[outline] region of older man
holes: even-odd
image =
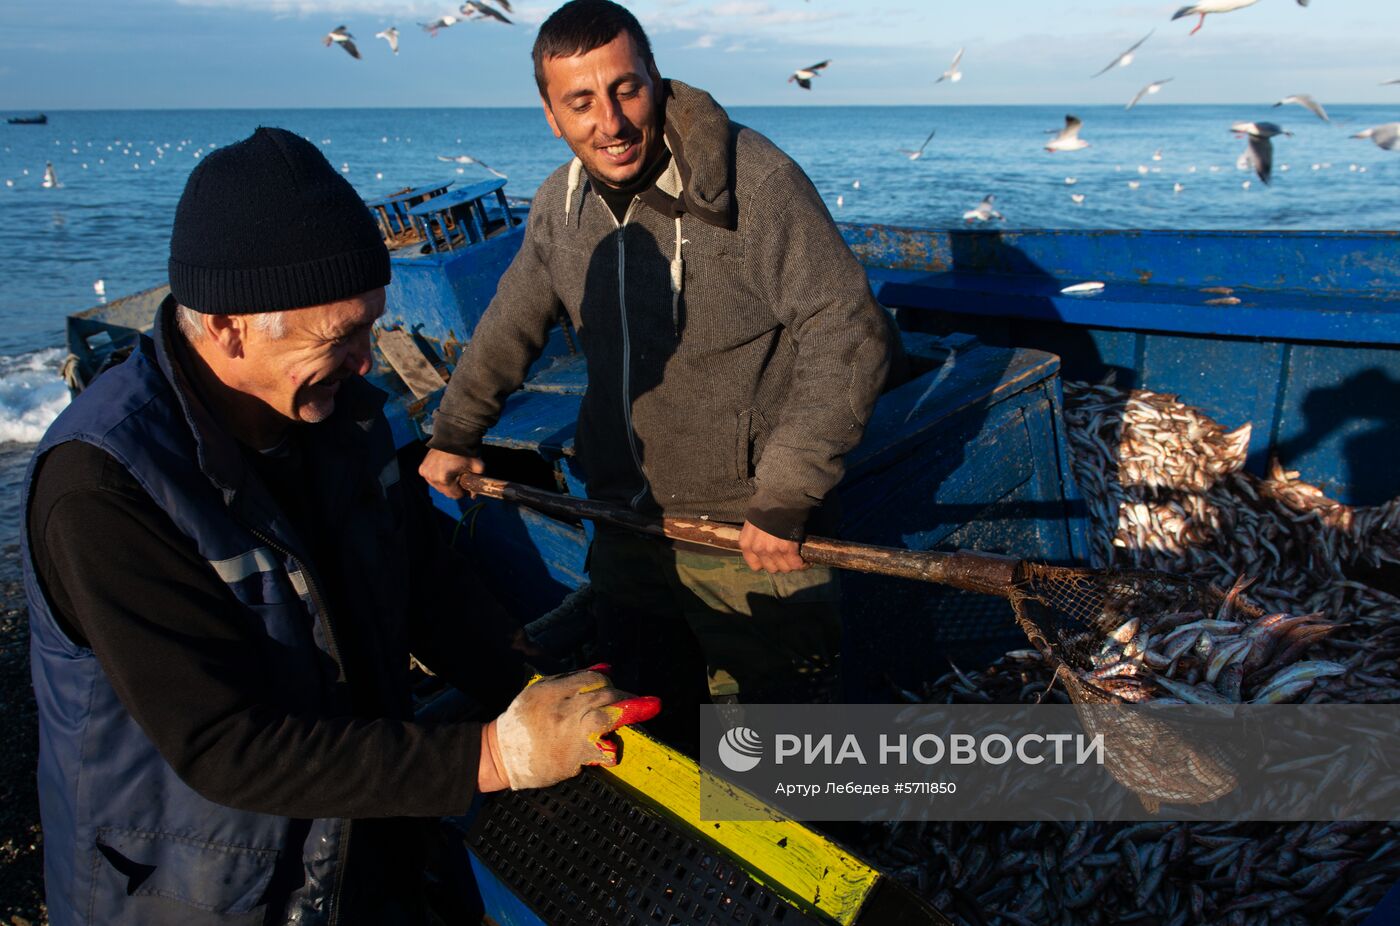
[[[420,818],[465,812],[478,791],[545,786],[614,756],[606,732],[656,711],[655,699],[626,699],[594,670],[546,680],[520,693],[520,666],[483,627],[486,602],[463,599],[443,567],[422,485],[404,484],[382,410],[385,395],[360,378],[371,368],[371,327],[382,312],[390,270],[387,252],[362,201],[311,144],[282,129],[263,130],[208,157],[193,171],[176,212],[169,269],[172,292],[130,359],[96,379],[56,421],[36,452],[28,484],[23,551],[41,739],[39,778],[49,914],[55,924],[423,923]],[[414,723],[409,690],[409,651],[492,709],[508,708],[493,722]]]
[[[578,331],[589,372],[575,443],[590,495],[650,513],[741,523],[742,562],[600,529],[591,553],[591,581],[606,609],[599,628],[605,645],[656,684],[672,683],[667,702],[676,708],[689,667],[677,654],[696,638],[703,647],[709,694],[717,700],[807,700],[829,696],[839,636],[835,581],[825,568],[806,568],[797,550],[807,528],[829,527],[834,517],[821,505],[843,474],[842,457],[857,444],[887,373],[894,343],[891,326],[815,189],[800,168],[765,137],[732,121],[707,93],[660,76],[643,29],[627,10],[607,0],[573,0],[543,23],[534,46],[535,77],[548,124],[576,155],[542,184],[534,199],[524,242],[451,378],[421,472],[433,486],[456,498],[460,474],[483,471],[478,446],[539,352],[561,304]]]

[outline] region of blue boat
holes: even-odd
[[[843,539],[918,550],[970,548],[1065,564],[1088,561],[1086,513],[1072,478],[1062,416],[1062,379],[1099,381],[1112,375],[1119,386],[1179,394],[1221,422],[1254,422],[1248,465],[1261,471],[1274,456],[1344,502],[1374,503],[1400,494],[1400,468],[1392,463],[1400,421],[1400,239],[1392,233],[1049,231],[961,231],[844,224],[841,232],[866,269],[876,296],[897,320],[913,374],[881,397],[840,489]],[[388,409],[396,440],[409,456],[429,434],[444,384],[523,239],[528,202],[507,197],[502,179],[455,188],[449,183],[405,189],[371,203],[392,250],[393,278],[378,331],[375,382],[393,396]],[[977,666],[1025,643],[1002,601],[853,573],[842,579],[846,700],[886,702],[892,684],[914,689],[950,657]],[[453,501],[433,496],[501,599],[518,615],[541,615],[585,583],[584,557],[593,527],[493,501]],[[586,383],[584,362],[564,320],[486,441],[489,474],[552,491],[584,494],[573,459],[575,422]],[[128,349],[167,291],[163,286],[69,317],[70,382],[76,390]],[[499,923],[540,923],[539,903],[526,903],[529,865],[505,888],[500,859],[484,865],[479,852],[471,859]],[[815,922],[858,922],[851,918],[799,906]],[[755,883],[775,883],[768,870]]]

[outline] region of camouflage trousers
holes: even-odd
[[[685,722],[694,725],[695,707],[704,702],[793,703],[829,702],[838,698],[840,627],[838,585],[832,570],[816,566],[801,572],[774,575],[750,570],[739,556],[677,549],[662,541],[638,535],[599,531],[590,553],[589,569],[600,652],[614,667],[614,682],[625,690],[662,696],[665,716],[689,715]]]

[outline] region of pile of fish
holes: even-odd
[[[1119,825],[1080,823],[943,823],[885,823],[880,841],[865,848],[870,858],[897,879],[915,888],[956,923],[1030,926],[1094,926],[1112,924],[1167,926],[1310,926],[1361,923],[1397,877],[1400,835],[1388,824],[1352,822],[1265,824],[1151,822]]]
[[[1351,577],[1400,561],[1400,498],[1372,508],[1345,506],[1276,464],[1265,478],[1244,472],[1250,426],[1231,431],[1172,395],[1066,382],[1066,421],[1074,473],[1090,514],[1090,550],[1096,567],[1155,569],[1206,580],[1225,593],[1217,610],[1126,616],[1081,669],[1082,677],[1128,701],[1357,703],[1400,702],[1400,599]],[[949,915],[968,923],[1062,923],[1359,924],[1400,876],[1400,830],[1386,823],[894,824],[871,827],[865,845],[873,860],[928,897]],[[930,703],[1066,703],[1068,698],[1037,651],[1021,648],[980,670],[958,669],[904,697]]]
[[[1283,612],[1254,616],[1236,603],[1247,582],[1238,580],[1212,615],[1199,610],[1132,616],[1098,642],[1079,674],[1082,680],[1126,702],[1191,703],[1281,703],[1302,699],[1319,679],[1347,675],[1348,665],[1324,659],[1298,660],[1312,646],[1339,630],[1342,625],[1325,620],[1320,613],[1293,616]]]
[[[1096,565],[1155,569],[1209,580],[1222,590],[1248,581],[1248,599],[1268,614],[1246,626],[1203,630],[1205,670],[1216,669],[1216,682],[1231,664],[1227,652],[1261,684],[1224,692],[1228,700],[1332,702],[1400,702],[1400,599],[1350,577],[1400,561],[1400,499],[1366,509],[1341,504],[1275,464],[1265,479],[1243,472],[1250,426],[1229,432],[1200,411],[1171,396],[1139,390],[1128,393],[1107,385],[1066,385],[1066,420],[1075,476],[1090,512],[1090,546]],[[1241,641],[1280,636],[1269,653]],[[1311,665],[1294,663],[1305,651]],[[1233,670],[1224,677],[1233,690]]]

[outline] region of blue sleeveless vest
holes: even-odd
[[[54,926],[81,924],[333,924],[340,919],[339,898],[350,827],[346,820],[299,821],[222,806],[201,796],[181,780],[122,705],[90,648],[78,646],[61,631],[33,567],[26,513],[36,465],[45,452],[66,441],[81,440],[103,449],[126,468],[260,624],[279,698],[298,710],[349,714],[349,691],[334,648],[336,628],[371,625],[383,716],[411,718],[403,595],[408,565],[393,531],[404,524],[395,450],[381,409],[385,395],[357,378],[345,382],[331,420],[312,427],[319,456],[318,485],[345,520],[336,527],[344,574],[367,577],[370,593],[357,595],[335,622],[323,611],[310,564],[285,517],[249,472],[237,445],[190,396],[170,347],[174,305],[168,299],[156,316],[155,341],[144,337],[127,361],[103,374],[60,415],[36,450],[26,482],[21,553],[29,608],[32,671],[40,725],[39,791],[45,848],[45,881],[50,920]],[[269,897],[274,867],[300,857],[304,878],[290,893]]]

